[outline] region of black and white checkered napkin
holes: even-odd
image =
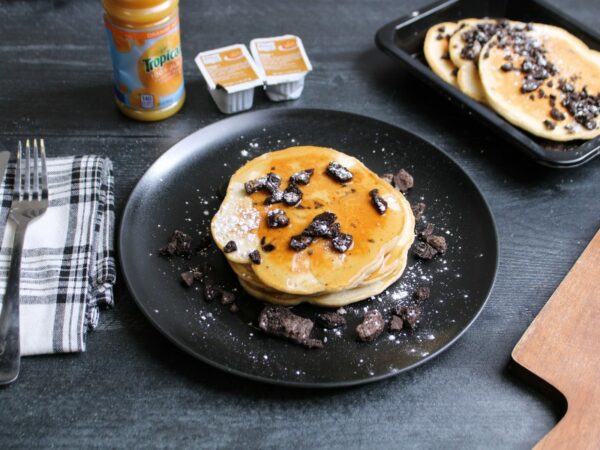
[[[20,295],[20,334],[22,355],[85,351],[85,333],[97,326],[100,308],[113,305],[113,286],[116,275],[113,246],[114,212],[112,162],[108,159],[95,156],[48,158],[49,206],[45,214],[29,225],[26,234],[22,259]],[[9,168],[0,189],[0,234],[3,238],[0,254],[0,296],[4,296],[9,268],[14,227],[8,216],[14,176],[14,166]]]

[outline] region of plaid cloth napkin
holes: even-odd
[[[98,324],[99,308],[113,306],[113,286],[116,276],[113,247],[114,209],[112,164],[109,159],[96,156],[49,158],[47,162],[49,193],[49,206],[45,214],[28,226],[22,258],[20,296],[20,334],[22,355],[28,355],[85,351],[85,334]],[[8,218],[14,179],[14,166],[9,166],[6,177],[0,188],[0,234],[3,238],[0,254],[0,295],[4,298],[11,256],[14,225]]]

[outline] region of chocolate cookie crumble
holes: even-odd
[[[370,310],[365,313],[362,323],[356,327],[357,336],[358,340],[365,342],[370,342],[376,339],[383,331],[385,326],[385,322],[381,313],[377,310]]]
[[[248,254],[248,256],[250,260],[253,264],[261,264],[261,256],[258,250],[254,250]]]
[[[395,315],[399,316],[403,321],[406,324],[412,329],[416,328],[418,324],[421,317],[422,311],[421,307],[417,305],[398,305],[395,310]]]
[[[313,175],[314,171],[314,169],[307,169],[302,171],[294,173],[290,178],[290,183],[306,185],[309,184],[311,176]]]
[[[266,191],[272,194],[279,190],[281,183],[281,177],[276,174],[271,172],[264,176],[254,180],[249,181],[244,184],[245,190],[247,194],[252,194],[259,191]]]
[[[175,255],[187,258],[190,258],[192,255],[192,238],[188,235],[178,230],[175,230],[169,240],[166,246],[162,247],[159,251],[160,255],[165,256],[171,256]]]
[[[331,244],[333,249],[340,253],[344,253],[351,248],[353,241],[352,235],[341,233],[332,238]]]
[[[316,321],[321,327],[329,329],[333,329],[345,326],[346,324],[346,320],[341,314],[333,312],[325,313],[316,315]]]
[[[294,184],[290,184],[283,193],[283,201],[286,205],[291,206],[295,206],[299,204],[302,200],[303,194],[298,187]]]
[[[296,235],[291,238],[289,246],[295,251],[301,251],[305,249],[312,243],[313,239],[311,236],[300,234],[301,235]]]
[[[415,221],[419,221],[422,217],[424,213],[426,208],[426,204],[422,202],[421,202],[411,205],[411,206],[415,219]]]
[[[414,247],[413,252],[418,258],[426,260],[430,260],[438,254],[435,248],[425,242],[418,242]]]
[[[285,227],[289,225],[289,219],[284,210],[279,209],[275,209],[267,212],[267,225],[271,228],[281,228]]]
[[[322,341],[311,339],[310,335],[314,326],[314,322],[310,319],[304,318],[293,313],[287,308],[279,306],[265,306],[261,312],[258,319],[258,327],[263,331],[268,334],[287,339],[291,341],[305,346],[308,348],[318,348],[322,347]]]
[[[224,253],[229,253],[233,252],[237,250],[237,244],[232,240],[231,240],[227,242],[223,249]]]
[[[413,298],[418,302],[422,302],[429,299],[430,295],[430,288],[425,286],[421,286],[416,289],[416,290],[413,295]]]
[[[340,183],[344,183],[352,180],[353,176],[351,172],[346,168],[340,164],[335,162],[330,162],[327,168],[326,173],[332,178]]]
[[[386,211],[388,206],[387,202],[379,195],[379,191],[378,189],[374,189],[369,192],[369,194],[371,198],[371,202],[372,204],[380,215],[384,215]]]
[[[400,192],[405,193],[414,186],[414,179],[411,174],[404,169],[400,169],[398,173],[394,175],[393,180],[394,185]]]

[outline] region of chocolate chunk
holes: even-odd
[[[187,272],[182,272],[180,275],[182,281],[187,287],[191,287],[193,284],[195,280],[194,273],[191,271],[185,271]]]
[[[415,244],[413,249],[413,253],[419,258],[426,260],[430,260],[437,254],[437,250],[426,242],[419,242]]]
[[[368,342],[375,340],[383,331],[385,326],[385,322],[381,314],[378,310],[370,310],[365,313],[362,323],[357,326],[356,329],[358,340]]]
[[[392,315],[389,326],[390,331],[401,331],[403,327],[403,322],[402,318],[396,315]]]
[[[332,239],[331,242],[333,249],[340,253],[345,253],[352,246],[353,240],[352,236],[344,233],[340,233]]]
[[[312,237],[304,234],[300,234],[302,235],[297,235],[292,237],[290,241],[290,247],[295,251],[301,251],[305,249],[312,243],[313,239]]]
[[[224,253],[229,253],[233,252],[237,250],[237,244],[232,240],[230,241],[228,241],[224,247],[223,250]]]
[[[331,228],[337,218],[336,214],[329,212],[323,212],[314,217],[312,221],[308,227],[304,230],[303,234],[307,236],[314,237],[328,237],[331,232]]]
[[[380,215],[384,215],[386,211],[388,206],[386,201],[379,195],[379,191],[378,189],[374,189],[369,192],[369,194],[371,198],[371,202],[372,204]]]
[[[175,255],[188,258],[192,256],[192,238],[188,235],[178,230],[175,230],[166,246],[162,247],[159,251],[160,255],[165,256],[171,256]]]
[[[512,71],[513,69],[513,64],[509,62],[502,64],[500,68],[501,68],[502,71],[507,72]]]
[[[393,179],[394,185],[399,191],[405,193],[414,186],[414,180],[411,174],[404,169],[400,169],[400,171],[396,174],[395,174]]]
[[[267,223],[270,228],[280,228],[285,227],[289,225],[289,218],[283,210],[279,209],[275,209],[267,212]]]
[[[557,127],[556,126],[555,122],[547,119],[543,121],[544,126],[549,130],[553,130]]]
[[[421,302],[426,300],[429,299],[430,295],[430,288],[425,286],[421,286],[416,289],[416,290],[413,295],[413,297],[416,301]]]
[[[312,345],[315,343],[309,341],[312,330],[314,326],[314,322],[310,319],[304,318],[293,313],[287,308],[279,306],[265,306],[261,312],[258,319],[258,327],[266,333],[287,339],[298,344],[307,344]]]
[[[295,206],[299,204],[302,199],[303,195],[299,188],[295,184],[290,184],[283,193],[283,201],[286,205],[291,206]]]
[[[254,251],[250,252],[248,256],[253,264],[260,264],[261,262],[261,256],[258,250],[252,250]]]
[[[270,244],[265,244],[261,246],[262,250],[267,253],[271,252],[276,249],[274,245],[269,243]]]
[[[415,219],[415,221],[419,221],[424,213],[426,208],[426,204],[421,202],[420,202],[411,206]]]
[[[330,162],[327,168],[326,172],[330,177],[339,182],[344,183],[352,180],[353,176],[351,172],[340,164],[335,162]]]
[[[302,171],[294,173],[290,178],[290,183],[306,185],[309,184],[311,176],[313,175],[314,171],[314,169],[307,169]]]
[[[550,114],[553,119],[557,121],[560,121],[565,120],[566,117],[564,113],[563,113],[559,110],[557,108],[553,107],[551,110]]]
[[[417,305],[400,305],[396,307],[395,314],[401,318],[410,328],[414,329],[418,323],[420,319],[422,313],[422,309]]]
[[[223,290],[222,292],[221,290],[221,303],[224,305],[230,305],[234,303],[235,299],[235,295],[231,292]]]
[[[342,327],[346,325],[346,320],[341,314],[333,312],[325,313],[316,315],[316,320],[317,324],[318,324],[324,328],[331,329]]]
[[[439,253],[445,253],[447,249],[447,245],[446,240],[443,236],[433,235],[431,235],[426,238],[427,245],[428,244],[432,247]]]
[[[264,205],[269,205],[282,202],[283,200],[284,192],[279,190],[274,192],[264,200]]]
[[[393,180],[394,174],[388,173],[384,173],[386,174],[381,175],[381,179],[389,183],[389,184],[393,184]]]

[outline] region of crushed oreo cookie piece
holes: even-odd
[[[379,195],[379,191],[378,189],[374,189],[369,192],[369,194],[371,198],[371,202],[372,204],[380,215],[384,215],[386,211],[388,206],[387,202]]]
[[[400,192],[405,193],[414,186],[414,179],[411,174],[404,169],[400,169],[399,172],[394,175],[393,180],[394,185]]]
[[[281,209],[275,209],[267,212],[267,225],[271,228],[281,228],[285,227],[289,225],[289,219],[285,212]]]
[[[447,245],[446,240],[443,236],[435,235],[431,235],[426,237],[426,243],[433,247],[437,252],[442,254],[446,252],[447,248]]]
[[[273,205],[271,204],[279,203],[283,201],[284,192],[279,190],[278,190],[274,192],[264,200],[264,204],[267,205]]]
[[[305,341],[302,344],[305,348],[310,349],[320,349],[324,347],[324,344],[322,340],[317,339],[313,338],[310,338]]]
[[[250,260],[253,264],[260,264],[261,262],[261,256],[258,250],[254,250],[248,254],[248,256]]]
[[[430,295],[430,288],[425,286],[421,286],[416,289],[416,290],[413,295],[413,297],[417,302],[421,302],[429,299]]]
[[[344,183],[352,180],[353,176],[351,172],[346,168],[340,164],[335,162],[330,162],[327,168],[326,173],[332,178],[340,183]]]
[[[543,121],[543,123],[546,129],[550,130],[554,130],[556,127],[556,123],[550,120],[547,119]]]
[[[299,204],[302,199],[303,194],[298,187],[294,184],[290,184],[283,193],[283,201],[286,205],[291,206],[295,206]]]
[[[404,323],[401,317],[396,315],[392,315],[389,326],[389,330],[392,331],[401,331],[403,328]]]
[[[356,327],[357,339],[364,342],[370,342],[376,339],[383,331],[385,327],[385,322],[381,313],[377,310],[370,310],[365,313],[362,323]]]
[[[163,247],[159,250],[159,254],[163,256],[171,256],[175,255],[187,258],[190,258],[192,255],[192,238],[188,235],[176,229],[172,234],[167,245]]]
[[[276,174],[271,172],[264,176],[257,179],[248,181],[244,185],[245,190],[247,194],[252,194],[259,191],[266,191],[272,194],[278,191],[281,184],[281,177]]]
[[[188,287],[191,287],[194,283],[195,279],[193,271],[185,271],[180,274],[181,279],[184,284]]]
[[[423,240],[425,240],[430,236],[432,235],[435,228],[434,224],[432,223],[427,223],[425,227],[419,232],[418,237]]]
[[[507,72],[512,71],[514,67],[513,68],[513,64],[509,62],[502,64],[500,68],[501,68],[502,71]]]
[[[431,260],[437,254],[437,250],[426,242],[419,242],[414,245],[413,250],[414,255],[421,259],[427,260]]]
[[[328,237],[331,232],[331,228],[337,219],[337,217],[334,213],[330,212],[323,212],[314,217],[312,221],[309,225],[304,231],[303,234],[307,236],[314,237]]]
[[[344,253],[352,247],[353,240],[352,236],[348,234],[344,233],[340,233],[331,239],[331,244],[332,248],[336,251],[340,253]]]
[[[221,304],[226,305],[232,305],[235,301],[236,298],[234,293],[229,291],[223,290],[221,292]]]
[[[407,324],[413,330],[418,324],[422,314],[422,310],[420,306],[412,304],[410,305],[400,305],[396,307],[395,312],[396,315],[402,318],[403,322]]]
[[[316,315],[316,321],[320,326],[324,328],[331,329],[342,327],[346,325],[346,320],[341,314],[334,312],[327,312],[329,313],[324,313]]]
[[[223,252],[226,253],[231,253],[237,250],[237,244],[232,240],[231,240],[227,242],[223,249]]]
[[[422,202],[419,202],[410,206],[413,212],[415,219],[415,221],[419,221],[422,217],[424,213],[426,208],[426,204]]]
[[[299,234],[301,235],[296,235],[292,237],[289,244],[292,249],[297,252],[301,251],[305,249],[312,243],[313,239],[312,237],[304,234]]]
[[[284,338],[296,343],[307,346],[309,348],[318,348],[317,340],[310,339],[310,335],[315,323],[311,320],[297,315],[293,313],[287,308],[279,306],[265,306],[261,312],[258,319],[258,327],[263,331],[268,334]]]
[[[300,184],[305,185],[309,184],[311,177],[314,173],[314,169],[307,169],[302,171],[294,173],[290,178],[290,183],[296,184]]]

